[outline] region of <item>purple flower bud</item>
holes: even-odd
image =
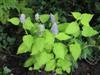
[[[38,21],[39,19],[39,13],[36,13],[35,16],[35,20]]]
[[[20,17],[20,22],[23,23],[25,22],[25,14],[21,14]]]
[[[57,22],[56,21],[55,16],[52,14],[50,14],[50,21],[53,23]]]
[[[58,35],[59,30],[58,32],[58,28],[57,23],[53,23],[52,27],[51,28],[52,33],[56,35],[57,33]]]

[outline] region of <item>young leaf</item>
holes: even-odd
[[[77,12],[72,12],[72,14],[76,20],[79,20],[81,17],[81,13]]]
[[[32,46],[34,40],[33,39],[32,35],[24,35],[23,38],[23,43],[28,47],[26,48],[30,50]]]
[[[67,34],[72,34],[72,35],[78,32],[79,30],[80,32],[80,30],[79,26],[77,22],[73,22],[69,24],[65,31]]]
[[[27,48],[27,47],[23,42],[19,47],[17,53],[18,54],[25,53],[29,51]]]
[[[47,71],[53,71],[55,69],[56,65],[55,60],[51,60],[46,64],[45,69]]]
[[[8,20],[8,21],[15,25],[19,25],[20,20],[18,19],[20,18],[14,17]]]
[[[49,15],[47,14],[42,14],[44,15],[40,15],[40,21],[43,23],[47,22],[49,18]]]
[[[70,47],[69,45],[70,51],[75,61],[77,61],[77,60],[80,56],[81,52],[81,48],[79,43],[75,42],[75,44],[71,44]]]
[[[62,40],[67,40],[71,38],[71,37],[63,32],[62,32],[56,35],[56,37],[57,39]]]
[[[89,26],[89,22],[90,22],[93,16],[92,14],[82,14],[81,23],[85,26]]]
[[[34,61],[33,57],[31,57],[27,59],[24,64],[24,67],[29,67],[33,65],[33,61]]]
[[[53,51],[56,56],[56,58],[60,58],[64,59],[65,55],[67,50],[66,51],[65,45],[64,45],[61,43],[55,43],[54,46]]]
[[[24,26],[23,24],[23,28],[27,30],[32,30],[30,29],[34,28],[34,24],[32,22],[30,17],[28,17],[25,21]]]
[[[83,28],[82,35],[86,37],[90,37],[95,35],[99,33],[91,27],[89,26],[83,26]]]

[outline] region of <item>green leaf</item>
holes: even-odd
[[[82,14],[81,21],[81,23],[85,26],[89,26],[89,22],[90,22],[93,16],[92,14]]]
[[[34,61],[33,57],[31,57],[27,59],[24,64],[24,67],[29,67],[33,65],[33,61]]]
[[[76,20],[79,20],[81,17],[81,13],[77,12],[72,12],[72,14]]]
[[[78,32],[80,31],[80,30],[79,26],[77,22],[73,22],[69,24],[65,31],[67,34],[72,34],[73,35]]]
[[[55,40],[53,35],[50,31],[46,30],[44,34],[45,44],[45,49],[50,50],[52,49],[54,44],[54,40]]]
[[[33,67],[29,67],[28,70],[31,71],[33,70]]]
[[[49,15],[47,14],[42,14],[44,15],[40,15],[40,21],[43,23],[47,22],[49,19]]]
[[[75,34],[74,32],[73,35],[74,37],[78,37],[81,33],[80,29],[79,32],[78,30]]]
[[[34,24],[32,22],[30,17],[28,17],[25,21],[25,22],[23,26],[24,29],[27,30],[32,30],[30,29],[34,28]]]
[[[29,51],[27,48],[27,47],[23,42],[19,47],[17,53],[18,54],[25,53]]]
[[[57,66],[62,68],[62,70],[67,72],[68,73],[72,72],[71,71],[71,63],[68,59],[64,59],[63,61],[63,59],[59,59],[57,62]]]
[[[53,55],[46,52],[42,52],[37,58],[37,61],[34,65],[34,69],[39,69],[40,68],[48,62],[53,58]]]
[[[58,27],[59,31],[65,31],[65,30],[69,24],[70,23],[62,23],[58,25]]]
[[[56,67],[55,60],[51,60],[46,64],[45,69],[47,71],[53,71],[55,68]]]
[[[62,32],[56,35],[56,37],[57,39],[62,40],[67,40],[71,38],[71,37],[63,32]]]
[[[62,74],[62,69],[60,68],[56,68],[56,73],[58,74]]]
[[[65,55],[67,51],[67,50],[64,44],[60,43],[55,43],[54,46],[53,51],[56,56],[56,58],[60,58],[64,59]]]
[[[81,48],[79,43],[75,42],[75,44],[71,44],[70,47],[69,45],[70,51],[75,61],[78,61],[76,60],[80,57],[81,53]]]
[[[46,50],[44,49],[45,45],[45,39],[43,38],[39,38],[35,39],[35,41],[32,47],[32,51],[31,55],[32,55],[39,54],[37,53],[44,51],[42,50]]]
[[[15,25],[19,25],[20,20],[18,19],[20,18],[14,17],[8,20],[8,21]]]
[[[26,48],[30,50],[34,41],[32,35],[24,35],[23,38],[23,43],[28,47]]]
[[[91,27],[89,26],[83,26],[83,28],[82,35],[86,37],[90,37],[95,35],[99,33]]]
[[[91,48],[83,48],[81,57],[82,59],[86,59],[90,57],[91,57],[91,56],[93,52]]]

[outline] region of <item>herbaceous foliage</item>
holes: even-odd
[[[23,41],[20,45],[18,49],[17,54],[20,54],[30,52],[30,56],[26,61],[24,64],[24,67],[29,67],[29,70],[36,70],[43,69],[46,71],[52,71],[58,74],[62,74],[62,72],[70,73],[73,66],[73,62],[71,61],[77,62],[81,55],[82,55],[82,51],[84,50],[85,43],[83,39],[84,38],[89,38],[97,34],[98,34],[98,32],[92,28],[89,24],[90,20],[92,19],[93,15],[91,14],[84,13],[82,14],[78,12],[72,12],[73,17],[77,20],[74,21],[69,23],[67,22],[63,23],[59,23],[58,18],[58,16],[51,14],[47,14],[39,15],[38,12],[35,16],[36,21],[32,22],[31,18],[29,17],[25,17],[25,16],[23,13],[20,18],[14,17],[8,20],[8,21],[17,26],[20,25],[22,26],[25,31],[26,34],[23,37]]]
[[[19,14],[21,13],[19,12],[22,12],[26,14],[27,15],[31,14],[30,15],[34,12],[33,11],[31,8],[27,7],[26,7],[29,1],[30,0],[0,0],[0,22],[3,22],[1,23],[6,24],[6,22],[11,15],[12,17],[14,13],[14,15]]]

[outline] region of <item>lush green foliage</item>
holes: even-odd
[[[12,15],[13,16],[13,15],[16,15],[17,13],[18,12],[20,14],[21,12],[27,14],[27,15],[32,14],[32,12],[33,12],[31,8],[26,7],[26,5],[28,4],[28,1],[27,0],[21,0],[21,1],[18,1],[18,0],[0,0],[0,20],[2,23],[6,23],[7,20],[8,20],[9,17]],[[16,11],[18,11],[16,12]],[[14,14],[15,13],[15,14]]]
[[[23,37],[23,41],[19,47],[17,53],[18,54],[20,54],[30,52],[30,56],[26,61],[24,64],[25,67],[29,67],[29,70],[35,69],[33,70],[38,70],[44,67],[45,71],[54,71],[58,74],[62,74],[62,72],[65,72],[70,73],[73,66],[73,62],[77,62],[82,56],[83,52],[86,51],[85,46],[87,46],[86,42],[84,40],[84,38],[89,38],[99,33],[91,27],[89,23],[94,15],[85,13],[82,14],[78,12],[72,12],[73,17],[76,19],[75,21],[71,22],[60,23],[56,18],[58,18],[58,17],[51,14],[50,15],[46,14],[36,16],[36,21],[32,22],[30,17],[26,17],[24,22],[23,22],[21,26],[22,26],[25,31],[26,34]],[[16,17],[9,19],[8,21],[15,25],[20,25],[19,21],[21,20],[23,20]],[[88,55],[84,53],[83,58],[85,58],[84,55]]]
[[[9,12],[11,12],[8,10],[16,8],[16,5],[17,1],[15,0],[10,1],[12,0],[0,0],[0,22],[1,20],[4,24],[9,16]]]

